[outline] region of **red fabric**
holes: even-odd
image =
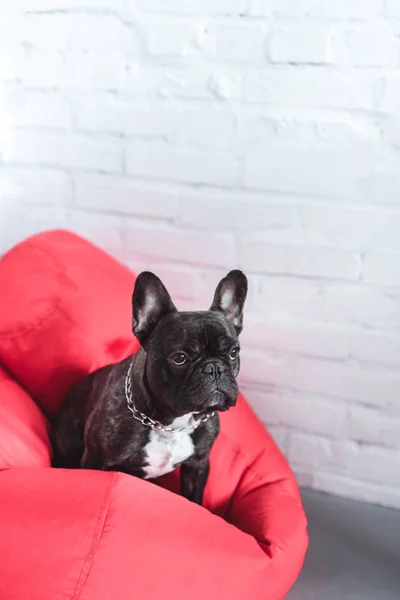
[[[35,467],[50,467],[50,446],[48,436],[48,424],[45,417],[37,405],[29,395],[0,367],[0,469],[16,466]]]
[[[93,369],[123,359],[138,347],[131,334],[131,295],[135,278],[130,271],[87,242],[67,232],[56,231],[35,236],[13,249],[0,262],[0,361],[6,369],[0,375],[0,475],[0,597],[9,600],[73,599],[86,600],[177,599],[282,600],[301,569],[307,545],[306,522],[296,482],[284,457],[242,397],[235,408],[222,416],[222,430],[211,454],[211,471],[205,492],[203,509],[170,492],[178,490],[178,472],[162,479],[159,486],[122,474],[50,469],[46,419],[38,406],[48,415],[56,415],[67,387]]]
[[[56,414],[67,389],[87,373],[104,365],[116,362],[137,349],[138,345],[131,333],[131,299],[134,282],[134,274],[107,254],[78,237],[62,230],[33,237],[15,247],[0,260],[0,360],[30,392],[49,416]]]

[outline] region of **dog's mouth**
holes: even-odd
[[[219,391],[214,394],[214,400],[211,405],[199,411],[194,411],[193,415],[198,419],[204,418],[211,415],[216,412],[223,412],[229,409],[231,405],[226,395]]]
[[[197,420],[212,416],[218,409],[216,408],[210,408],[199,411],[196,411],[192,413],[196,420]]]

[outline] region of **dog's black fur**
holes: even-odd
[[[117,364],[105,367],[91,374],[70,391],[53,432],[54,466],[122,471],[140,477],[145,477],[147,460],[146,449],[153,431],[136,420],[128,409],[125,391],[125,378],[132,363],[131,380],[132,393],[135,405],[141,412],[165,425],[169,425],[178,417],[194,412],[192,420],[200,419],[212,411],[224,411],[235,405],[238,393],[236,380],[240,365],[238,337],[242,329],[243,308],[247,293],[247,279],[241,271],[231,271],[219,284],[210,310],[202,312],[178,312],[162,282],[152,273],[144,272],[137,279],[132,299],[133,311],[133,331],[142,346],[135,355]],[[209,452],[219,432],[218,412],[207,421],[202,423],[190,434],[193,445],[193,453],[181,463],[181,494],[200,505],[209,470]]]

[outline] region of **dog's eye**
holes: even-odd
[[[232,349],[229,354],[229,358],[233,361],[234,359],[235,361],[239,354],[239,349],[240,348],[236,347]]]
[[[173,362],[177,365],[180,366],[184,365],[186,363],[187,359],[186,355],[183,353],[180,352],[175,354],[171,357]]]

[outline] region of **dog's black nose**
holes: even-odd
[[[207,362],[202,368],[202,372],[217,378],[220,377],[224,370],[224,366],[221,363],[217,362]]]

